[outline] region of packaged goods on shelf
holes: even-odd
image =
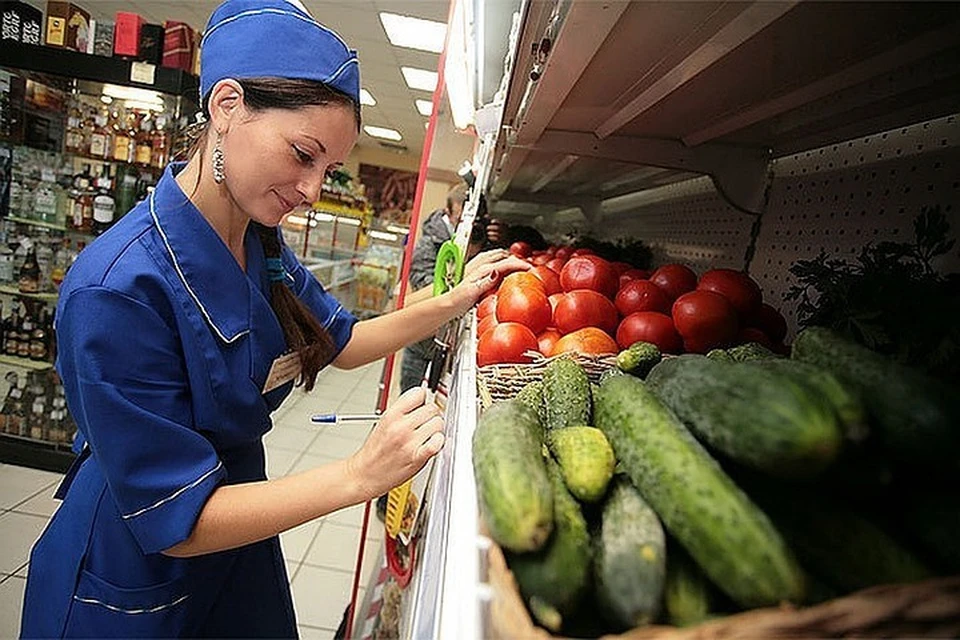
[[[91,17],[88,11],[70,2],[64,2],[53,0],[48,0],[46,7],[46,24],[44,45],[52,47],[58,47],[86,53],[88,41],[93,36],[91,29]]]
[[[2,15],[2,34],[0,40],[10,40],[33,45],[41,45],[43,40],[42,34],[43,30],[43,15],[40,10],[24,2],[16,0],[4,0],[0,5],[0,15]]]

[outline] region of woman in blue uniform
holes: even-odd
[[[376,319],[358,322],[329,295],[284,245],[276,227],[290,210],[317,199],[325,172],[343,162],[358,137],[359,75],[357,57],[336,34],[320,25],[294,0],[228,0],[212,14],[202,44],[201,91],[209,127],[187,163],[169,166],[152,195],[82,253],[63,284],[57,314],[58,366],[79,431],[75,445],[79,457],[58,492],[64,502],[32,551],[21,629],[23,637],[295,637],[297,630],[278,534],[324,514],[374,498],[414,475],[443,446],[442,418],[420,389],[404,394],[388,409],[361,449],[348,459],[288,477],[267,481],[262,437],[271,427],[271,416],[297,380],[310,390],[320,369],[330,363],[343,369],[363,365],[423,338],[468,309],[506,272],[523,267],[510,259],[481,264],[453,291]]]

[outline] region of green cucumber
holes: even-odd
[[[518,401],[525,404],[536,412],[540,420],[542,431],[545,415],[543,397],[543,382],[538,380],[529,383],[522,388],[515,398]]]
[[[636,487],[662,520],[664,525],[702,568],[711,581],[741,606],[749,608],[777,604],[784,601],[801,602],[804,596],[804,576],[792,553],[764,513],[740,490],[719,466],[693,439],[676,416],[659,401],[643,382],[630,375],[607,379],[595,399],[595,423],[607,436],[619,461]]]
[[[624,350],[619,353],[616,360],[618,368],[622,371],[643,378],[647,375],[652,368],[662,360],[662,355],[658,347],[654,344],[640,341],[634,343]]]
[[[666,572],[665,534],[660,520],[626,476],[616,476],[603,508],[601,526],[595,543],[596,549],[594,568],[597,601],[604,616],[619,629],[627,629],[651,623],[659,615]]]
[[[543,377],[543,394],[545,414],[545,426],[548,431],[554,429],[573,426],[591,425],[591,413],[590,382],[583,368],[571,358],[561,358],[548,364]]]
[[[652,391],[710,448],[741,464],[778,477],[806,478],[818,475],[832,463],[840,451],[843,439],[838,417],[831,404],[808,384],[795,376],[760,368],[758,362],[726,363],[695,355],[686,355],[664,361],[651,372],[647,381]]]
[[[813,364],[833,373],[842,383],[859,394],[888,453],[899,461],[918,465],[933,464],[954,472],[960,467],[960,405],[956,391],[948,385],[889,359],[824,328],[810,327],[799,334],[793,344],[791,358]]]
[[[541,625],[554,632],[559,631],[565,618],[569,617],[576,609],[587,590],[592,559],[589,533],[578,503],[566,490],[558,465],[549,457],[546,462],[554,497],[554,530],[543,549],[534,553],[508,555],[508,563],[517,580],[521,593],[527,601],[534,616]]]
[[[669,549],[667,572],[664,594],[664,604],[669,622],[676,626],[691,626],[704,621],[710,616],[711,600],[711,587],[706,577],[698,566],[679,545],[672,545]]]
[[[752,342],[730,348],[726,350],[727,354],[736,362],[743,362],[778,358],[771,350],[758,343]]]
[[[709,351],[706,355],[707,358],[713,360],[723,362],[731,363],[735,361],[731,355],[724,349],[717,348]]]
[[[611,446],[601,430],[587,426],[576,426],[551,430],[546,437],[546,442],[550,450],[559,463],[567,489],[579,500],[586,502],[596,502],[602,498],[612,477],[616,462]]]
[[[553,528],[553,496],[542,453],[543,444],[538,435],[540,429],[538,418],[533,410],[515,399],[495,404],[480,416],[473,438],[473,464],[482,516],[493,539],[505,548],[515,552],[532,551],[542,548]]]

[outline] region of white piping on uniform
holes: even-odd
[[[352,57],[340,65],[340,66],[332,75],[328,76],[327,83],[332,83],[343,71],[347,69],[349,65],[354,64],[359,65],[359,61],[357,57]]]
[[[224,19],[209,28],[204,35],[201,41],[201,48],[209,36],[220,27],[230,23],[241,18],[265,14],[272,14],[293,17],[308,23],[335,37],[349,52],[349,48],[345,41],[334,31],[321,24],[311,17],[296,12],[273,8],[264,8],[262,9],[250,10],[242,12]]]
[[[241,332],[231,338],[227,338],[220,330],[188,282],[183,273],[173,250],[156,214],[154,192],[150,195],[150,212],[173,262],[175,269],[188,292],[198,307],[205,318],[219,338],[228,344],[232,344],[236,340],[250,332],[249,328]]]
[[[336,317],[343,308],[342,304],[338,304],[338,306],[331,316],[323,326],[324,331],[325,330],[329,329],[332,325]]]
[[[217,465],[212,469],[190,484],[179,489],[170,495],[149,506],[129,514],[121,515],[122,519],[128,519],[137,517],[151,510],[159,507],[175,499],[186,491],[195,487],[201,483],[212,474],[222,467],[222,461],[218,461]]]
[[[105,603],[96,599],[88,598],[83,598],[74,594],[74,599],[85,604],[95,604],[116,612],[136,615],[134,614],[154,613],[174,606],[189,598],[189,593],[167,604],[161,605],[147,609],[126,609]]]

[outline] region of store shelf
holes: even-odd
[[[0,433],[0,462],[9,464],[62,473],[66,472],[74,460],[75,455],[68,444],[57,444],[44,442],[10,434]]]
[[[762,205],[771,159],[960,112],[960,3],[729,3],[725,2],[683,3],[616,2],[599,5],[589,0],[573,0],[569,3],[528,2],[502,120],[504,135],[497,141],[489,192],[493,212],[524,210],[531,215],[578,205],[588,220],[595,223],[601,201],[702,175],[710,175],[720,192],[737,207],[755,213]],[[551,42],[547,54],[534,53],[543,41]]]
[[[159,92],[183,96],[196,103],[199,90],[199,78],[179,70],[156,66],[154,70],[154,80],[152,84],[131,80],[134,62],[108,57],[90,55],[62,49],[18,43],[7,40],[0,49],[0,66],[11,67],[34,72],[63,76],[66,69],[72,78],[135,87],[148,87]]]
[[[24,298],[38,300],[48,302],[54,302],[58,300],[58,294],[54,293],[23,293],[16,287],[5,285],[0,285],[0,294],[4,294],[16,296]]]
[[[65,231],[68,229],[63,225],[33,219],[14,216],[8,216],[7,219],[13,222],[49,229],[61,231]]]
[[[36,371],[48,370],[53,368],[53,364],[49,362],[33,360],[31,359],[0,354],[0,364],[8,365]]]

